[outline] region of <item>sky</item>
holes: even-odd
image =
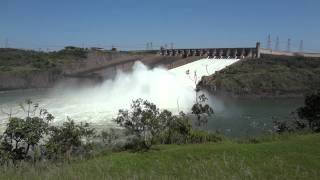
[[[123,49],[146,49],[146,42],[152,42],[154,50],[167,43],[169,48],[172,42],[175,48],[230,47],[254,47],[258,40],[266,47],[269,33],[271,37],[271,47],[275,47],[277,35],[280,39],[279,44],[280,49],[287,49],[287,39],[291,38],[291,51],[299,50],[300,40],[303,40],[303,50],[313,52],[320,52],[320,0],[222,0],[218,1],[214,0],[0,0],[0,47],[56,49],[69,45],[88,47],[97,46],[107,48],[113,46]]]

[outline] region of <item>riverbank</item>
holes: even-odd
[[[319,134],[311,134],[309,135],[292,135],[274,136],[269,139],[256,142],[258,144],[246,143],[239,143],[230,141],[214,144],[163,145],[157,146],[152,150],[147,152],[106,152],[87,160],[82,160],[70,163],[56,164],[46,164],[45,162],[31,166],[24,166],[21,168],[9,168],[0,170],[0,179],[78,179],[76,180],[85,179],[291,179],[318,179],[320,166],[320,138]]]
[[[320,88],[320,58],[292,57],[265,55],[258,59],[243,60],[228,67],[212,75],[208,76],[202,78],[198,85],[199,88],[204,89],[216,95],[223,96],[243,97],[250,98],[273,98],[281,97],[285,98],[292,97],[303,97],[304,95]]]

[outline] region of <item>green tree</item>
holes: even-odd
[[[56,159],[65,158],[70,161],[71,156],[84,155],[88,155],[93,148],[91,140],[95,135],[95,131],[88,123],[84,123],[76,124],[72,119],[68,118],[68,121],[63,123],[61,127],[54,126],[50,127],[50,136],[46,144],[46,154],[49,159],[58,160]]]
[[[114,141],[119,138],[119,134],[118,134],[116,129],[112,128],[108,129],[110,130],[105,130],[101,132],[101,137],[103,142],[109,144],[110,144]]]
[[[30,153],[30,147],[35,148],[35,146],[39,145],[40,141],[44,136],[48,134],[49,123],[55,118],[44,109],[40,109],[39,116],[34,116],[34,113],[38,107],[38,105],[27,99],[26,104],[26,109],[24,105],[21,105],[27,114],[27,118],[9,117],[9,121],[1,139],[0,153],[3,159],[10,159],[14,163],[17,161],[29,159],[31,158]]]
[[[199,126],[206,125],[208,121],[208,118],[213,114],[214,114],[213,108],[212,108],[205,102],[208,100],[206,96],[203,94],[199,96],[198,95],[196,103],[192,106],[192,115],[193,113],[196,117],[196,125]]]
[[[191,123],[190,122],[190,118],[189,118],[182,112],[179,113],[179,115],[174,115],[169,111],[165,110],[160,114],[160,118],[164,119],[166,124],[164,134],[164,142],[162,143],[169,144],[178,144],[187,143],[187,141],[191,133],[192,129]]]
[[[160,133],[163,128],[163,124],[159,117],[160,113],[156,105],[145,100],[137,99],[132,102],[131,107],[131,111],[127,110],[122,110],[124,109],[119,110],[117,118],[113,120],[120,126],[124,127],[127,131],[135,136],[137,141],[136,144],[138,149],[144,149],[149,150],[152,145],[154,141],[156,136]]]
[[[301,119],[306,119],[308,122],[309,126],[312,130],[316,132],[320,132],[320,90],[317,91],[317,92],[310,95],[306,96],[305,100],[305,104],[304,106],[297,109],[298,115]]]

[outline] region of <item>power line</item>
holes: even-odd
[[[40,43],[38,42],[28,42],[28,45],[24,45],[27,43],[19,41],[15,41],[10,40],[10,45],[10,47],[25,48],[29,46],[31,48],[29,49],[34,49],[38,50],[40,48],[44,49],[49,48],[53,50],[63,49],[66,46],[87,47],[100,47],[109,49],[110,48],[111,48],[113,44],[115,48],[116,47],[120,49],[132,49],[130,50],[142,49],[140,50],[146,49],[146,44],[145,42],[139,43],[126,43],[122,44],[116,43],[107,42],[109,43],[95,42],[87,42],[83,41],[78,43],[69,43],[67,42],[63,44]],[[148,47],[149,51],[151,49],[155,49],[160,48],[161,45],[163,45],[163,42],[147,42],[149,43]],[[6,45],[6,43],[5,38],[3,42],[3,47],[8,46],[9,48],[9,45]]]

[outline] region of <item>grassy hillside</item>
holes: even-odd
[[[264,55],[261,59],[257,59],[242,61],[231,66],[213,75],[203,78],[199,85],[202,88],[207,89],[218,94],[225,94],[239,96],[302,96],[302,95],[320,88],[320,58],[289,57],[275,56],[268,56]]]
[[[30,50],[17,49],[9,48],[0,48],[0,73],[15,73],[31,71],[46,71],[56,69],[54,70],[60,69],[65,65],[72,63],[77,63],[77,62],[81,63],[81,60],[87,59],[89,51],[94,51],[103,55],[118,54],[137,55],[156,54],[157,51],[121,51],[117,52],[111,51],[98,51],[90,49],[86,49],[69,46],[61,50],[52,52],[42,52]]]
[[[320,134],[312,135],[293,135],[262,143],[254,144],[242,144],[230,142],[226,142],[219,144],[168,145],[162,145],[151,151],[142,153],[124,152],[114,153],[106,153],[89,160],[84,160],[67,164],[48,165],[42,164],[34,167],[26,166],[20,169],[3,169],[0,173],[0,179],[78,179],[179,179],[291,179],[318,179],[320,175]]]
[[[54,69],[59,69],[65,64],[73,62],[77,60],[86,58],[87,51],[79,48],[75,49],[64,49],[59,51],[53,52],[39,52],[30,50],[26,50],[6,48],[0,48],[0,72],[5,73],[10,73],[14,72],[17,73],[25,71],[46,71]]]

